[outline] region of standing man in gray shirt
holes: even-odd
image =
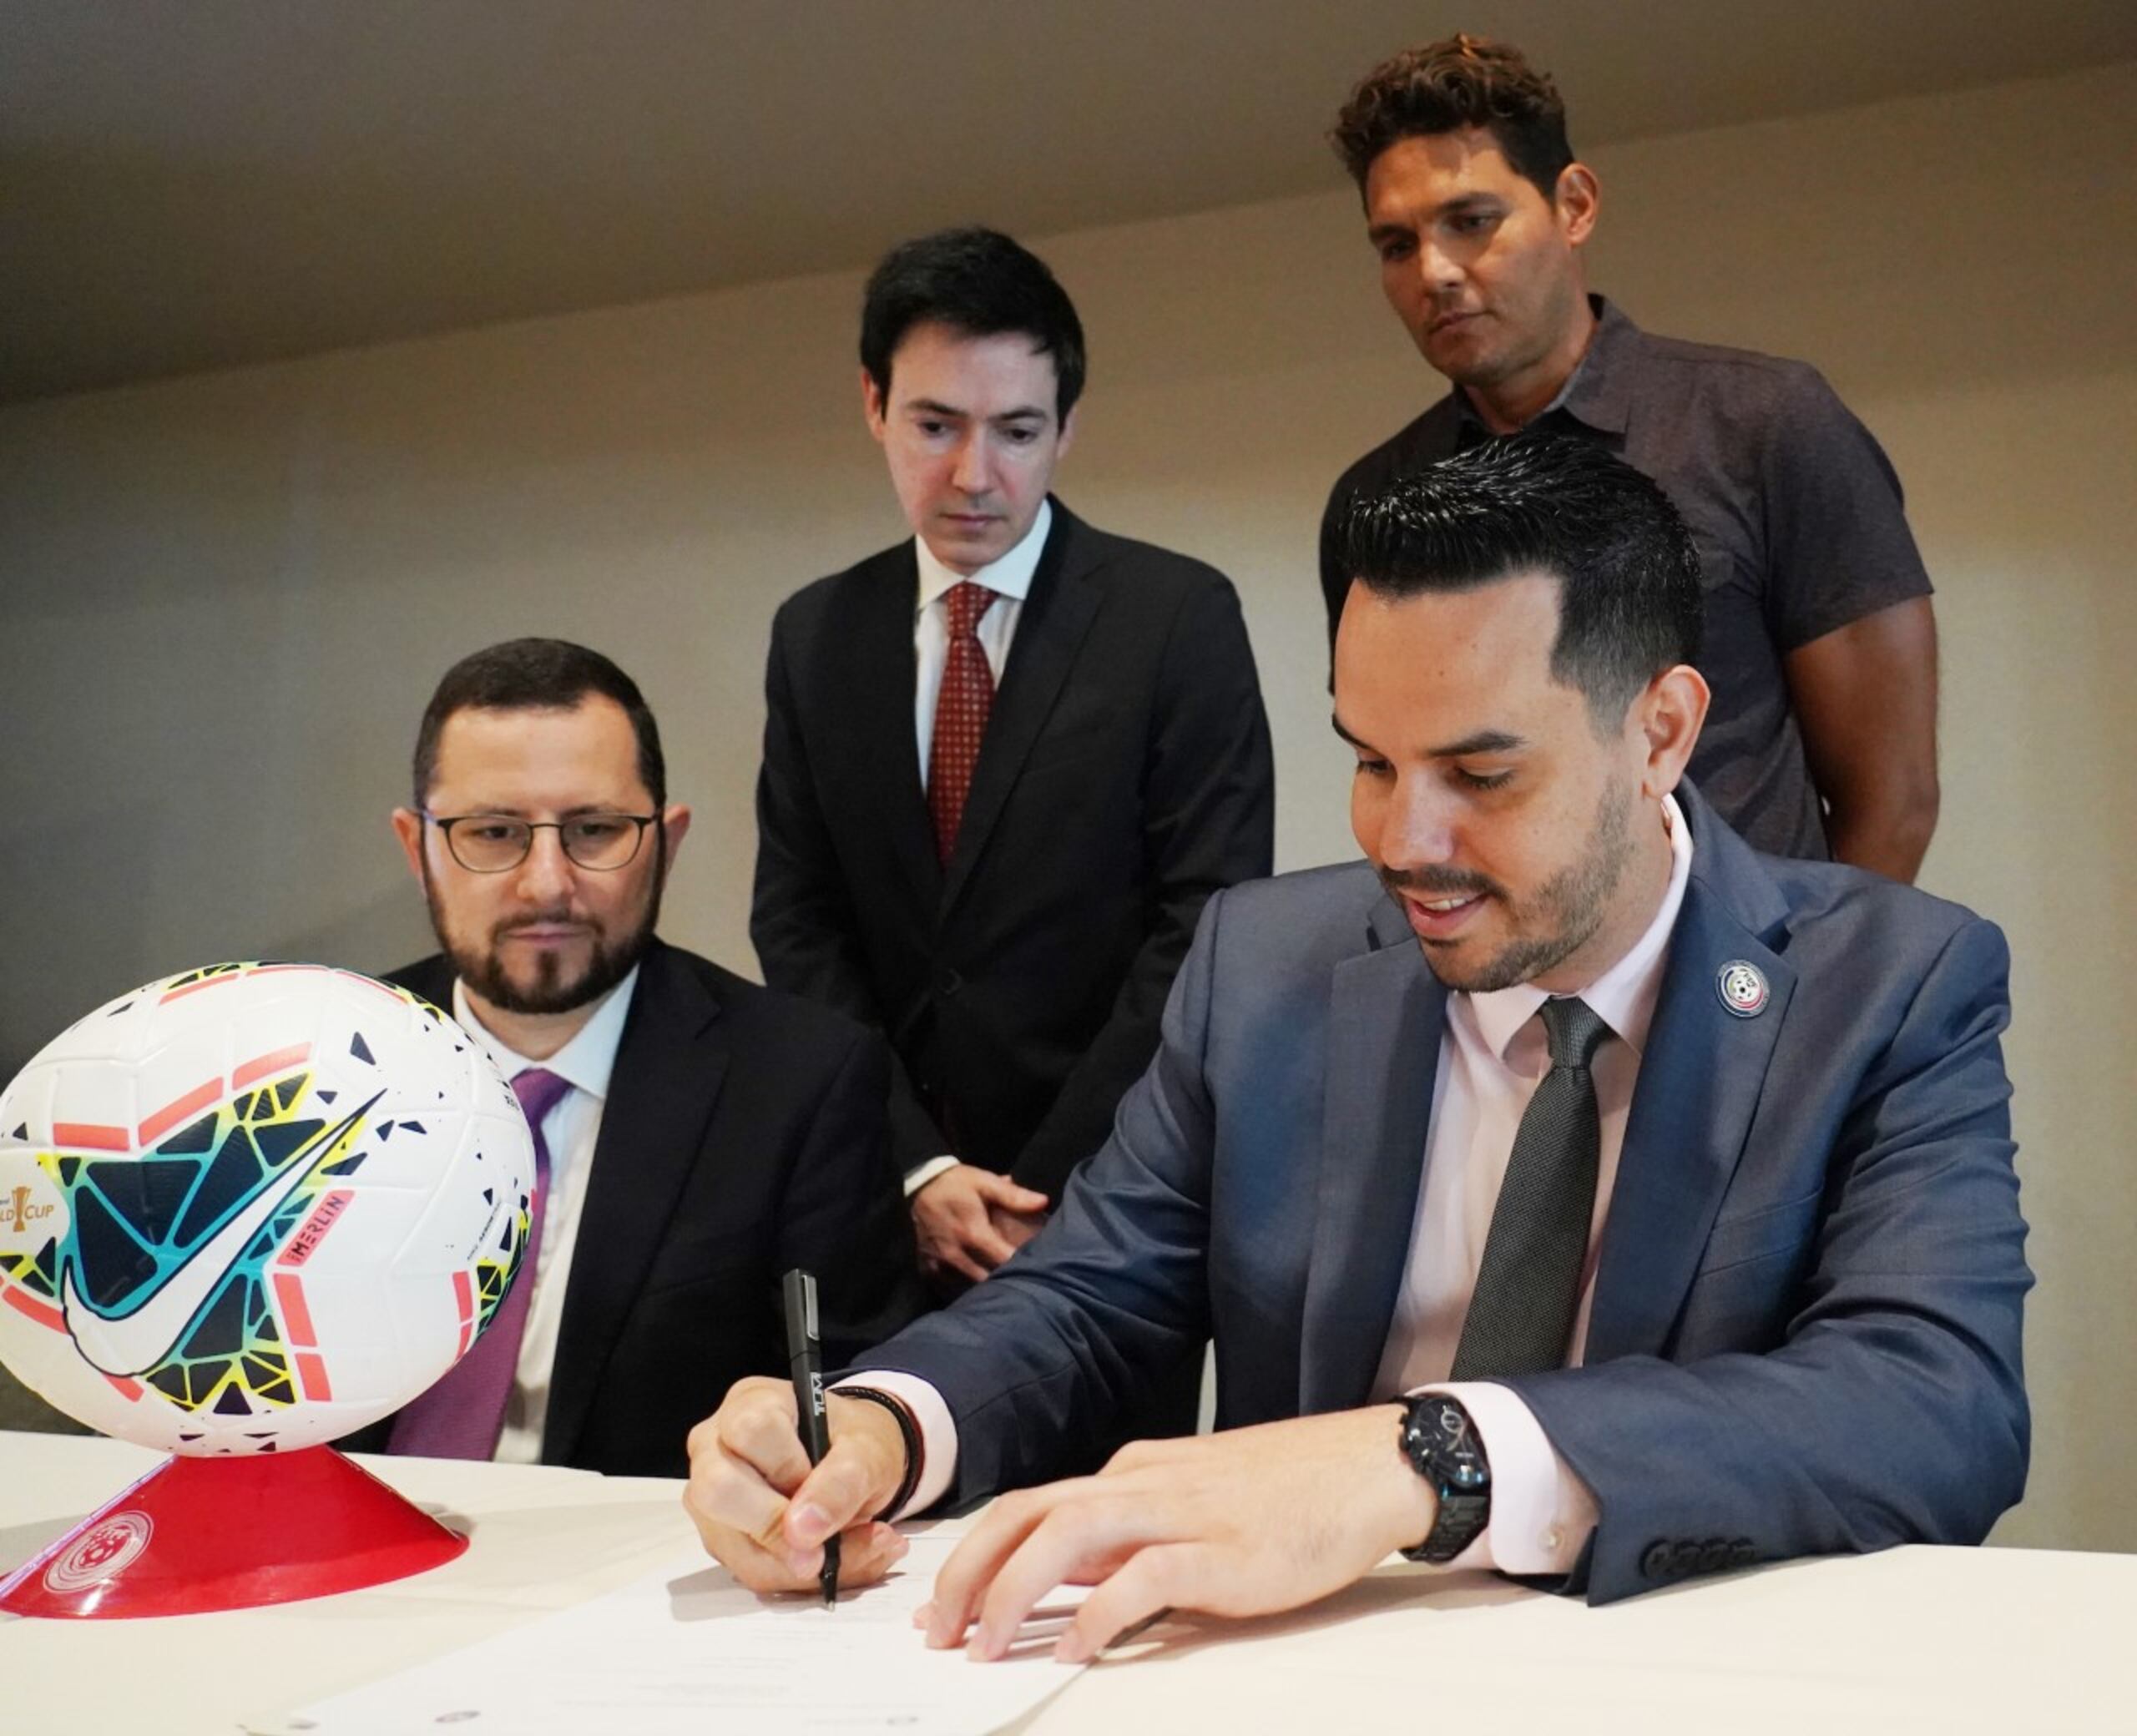
[[[1352,91],[1331,137],[1360,189],[1386,295],[1427,361],[1453,384],[1451,393],[1344,472],[1323,520],[1321,566],[1331,635],[1351,583],[1332,540],[1347,502],[1481,441],[1538,423],[1594,439],[1661,483],[1690,524],[1703,567],[1707,625],[1700,669],[1713,690],[1712,710],[1689,770],[1715,808],[1756,848],[1796,857],[1837,859],[1911,881],[1937,818],[1936,636],[1928,580],[1904,517],[1898,478],[1877,442],[1808,364],[1649,336],[1586,285],[1582,251],[1598,220],[1597,177],[1572,156],[1556,88],[1513,47],[1462,35],[1394,56]]]

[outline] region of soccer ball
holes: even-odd
[[[485,1327],[517,1274],[530,1221],[534,1168],[531,1138],[512,1090],[480,1046],[421,998],[355,973],[306,964],[222,964],[150,984],[91,1013],[50,1042],[0,1094],[0,1361],[48,1402],[100,1431],[154,1448],[198,1456],[290,1451],[336,1438],[394,1410],[443,1375]]]

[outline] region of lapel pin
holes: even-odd
[[[1770,997],[1769,984],[1761,969],[1747,961],[1737,960],[1724,965],[1717,976],[1717,992],[1722,1005],[1729,1013],[1740,1018],[1754,1018],[1765,1010]]]

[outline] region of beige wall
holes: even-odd
[[[94,1001],[153,974],[227,956],[310,955],[382,967],[416,953],[426,936],[383,819],[401,793],[412,725],[437,674],[462,651],[525,630],[572,635],[608,648],[639,677],[665,723],[675,786],[700,812],[666,922],[670,936],[744,966],[759,680],[770,613],[792,588],[895,537],[902,527],[857,413],[851,346],[857,278],[841,275],[0,411],[0,640],[8,717],[0,766],[0,1071]],[[1907,482],[1943,623],[1945,818],[1924,879],[2003,921],[2017,952],[2017,1024],[2009,1045],[2038,1289],[2028,1335],[2038,1422],[2033,1495],[2003,1533],[2013,1542],[2137,1549],[2137,1508],[2123,1487],[2137,1419],[2137,1159],[2132,1153],[2130,920],[2113,891],[2133,844],[2132,810],[2114,770],[2131,754],[2137,603],[2120,568],[2137,532],[2130,487],[2137,442],[2137,183],[2124,149],[2137,68],[1599,151],[1606,204],[1596,278],[1653,328],[1814,357],[1887,443]],[[1090,327],[1096,381],[1062,492],[1098,522],[1206,556],[1235,575],[1245,598],[1278,740],[1281,866],[1348,855],[1343,755],[1328,733],[1312,538],[1325,487],[1344,462],[1423,406],[1435,386],[1381,304],[1352,201],[1342,191],[1046,241]]]

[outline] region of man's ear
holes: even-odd
[[[1681,779],[1704,723],[1711,694],[1703,678],[1690,665],[1678,664],[1655,677],[1634,705],[1646,752],[1642,773],[1642,793],[1655,800],[1674,790]]]
[[[881,391],[870,371],[864,366],[859,370],[865,419],[873,438],[880,443],[885,439],[887,405],[884,393]]]
[[[1066,456],[1073,442],[1077,426],[1077,416],[1080,406],[1072,407],[1062,420],[1054,455],[1056,462]]]
[[[686,804],[674,803],[667,805],[662,811],[663,829],[664,833],[666,854],[663,869],[671,868],[692,820],[692,811]]]
[[[411,870],[421,885],[424,881],[423,844],[424,821],[422,815],[410,808],[401,806],[392,810],[392,823]]]
[[[1553,198],[1558,224],[1569,245],[1577,248],[1585,244],[1592,234],[1599,212],[1599,184],[1593,171],[1582,163],[1569,164],[1559,175]]]

